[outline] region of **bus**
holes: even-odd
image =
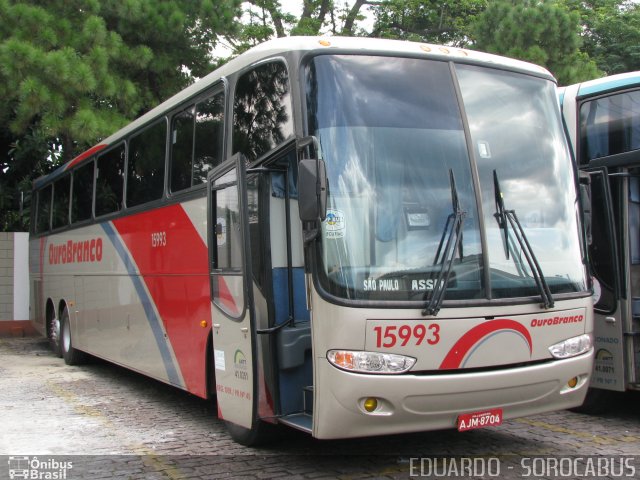
[[[589,393],[583,409],[594,413],[605,409],[610,392],[640,389],[640,71],[606,77],[569,86],[561,91],[562,112],[566,130],[581,170],[590,176],[592,197],[592,222],[590,230],[591,242],[589,249],[592,274],[595,278],[594,333],[595,362]]]
[[[586,267],[577,173],[563,132],[554,78],[543,68],[518,61],[455,48],[387,40],[298,37],[268,41],[235,58],[35,183],[31,244],[32,311],[34,323],[69,365],[91,354],[207,398],[215,395],[218,413],[234,440],[247,445],[264,440],[274,424],[283,424],[328,439],[454,428],[461,430],[497,425],[506,419],[581,405],[593,365],[591,289]]]

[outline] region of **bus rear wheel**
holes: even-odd
[[[86,354],[74,348],[72,341],[68,310],[66,306],[62,314],[60,323],[61,325],[61,342],[60,340],[62,355],[67,365],[77,365],[83,363],[86,359]]]

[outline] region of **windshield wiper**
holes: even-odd
[[[539,263],[515,212],[515,210],[507,210],[504,205],[504,199],[500,186],[496,170],[493,170],[494,186],[494,191],[496,207],[496,212],[494,215],[500,228],[504,230],[504,242],[506,257],[509,260],[509,237],[508,227],[510,224],[515,237],[525,258],[530,269],[541,296],[544,308],[546,309],[554,307],[554,301],[548,285]]]
[[[453,170],[449,169],[451,195],[453,212],[448,216],[434,260],[433,265],[441,264],[436,280],[431,291],[431,297],[422,312],[423,315],[430,315],[435,316],[439,311],[441,306],[451,273],[456,251],[459,251],[460,258],[462,258],[462,231],[464,219],[466,212],[461,210]],[[426,299],[427,291],[424,298]]]

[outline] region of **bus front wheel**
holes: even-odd
[[[595,415],[605,413],[609,408],[614,395],[612,391],[589,387],[584,403],[580,406],[569,410],[579,413],[590,415]]]
[[[245,446],[256,446],[267,443],[271,439],[275,438],[274,432],[276,427],[275,426],[259,420],[256,420],[253,427],[249,429],[228,421],[225,421],[225,426],[229,434],[234,441]]]
[[[67,365],[77,365],[83,363],[86,357],[85,353],[78,350],[73,347],[68,310],[66,306],[63,311],[60,323],[61,325],[61,342],[60,340],[62,355]]]

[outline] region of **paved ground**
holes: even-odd
[[[446,431],[339,441],[317,441],[302,433],[287,430],[283,437],[267,448],[249,449],[233,442],[216,416],[215,404],[120,368],[97,360],[87,365],[70,367],[49,352],[46,341],[38,338],[0,338],[0,480],[8,479],[11,468],[18,476],[25,463],[42,478],[283,478],[294,479],[339,478],[348,479],[422,476],[464,478],[640,478],[640,394],[626,394],[616,399],[609,414],[593,417],[566,411],[509,421],[499,427],[467,432]]]

